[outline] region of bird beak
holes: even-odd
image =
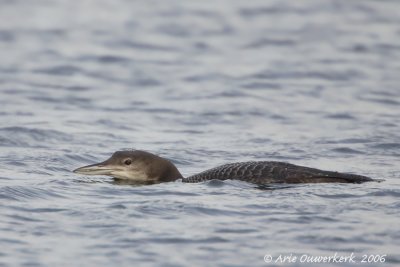
[[[99,163],[86,166],[81,167],[74,170],[72,171],[75,173],[87,175],[111,175],[114,170],[115,172],[115,169],[113,169],[104,162]]]

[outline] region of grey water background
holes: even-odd
[[[264,261],[264,256],[295,255],[308,254],[314,256],[355,254],[358,264],[317,264],[321,266],[399,266],[400,262],[400,170],[400,1],[322,1],[130,1],[118,0],[74,1],[60,0],[14,1],[0,0],[0,266],[272,266]],[[228,162],[254,160],[279,160],[312,167],[360,174],[386,180],[382,183],[298,185],[262,191],[249,183],[233,181],[186,184],[176,182],[147,186],[117,185],[108,177],[87,177],[70,173],[75,168],[106,159],[116,150],[131,148],[146,150],[171,159],[185,176]],[[387,255],[385,263],[359,263],[363,255]],[[279,266],[309,266],[298,262]]]

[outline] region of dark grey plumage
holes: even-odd
[[[368,177],[359,175],[320,170],[313,168],[304,167],[282,162],[267,161],[247,162],[243,162],[227,164],[184,178],[174,164],[168,160],[148,152],[137,150],[132,151],[117,151],[106,161],[78,168],[73,172],[89,175],[108,175],[118,179],[122,179],[134,181],[138,183],[148,184],[174,181],[182,178],[182,182],[192,183],[215,179],[222,180],[231,179],[244,181],[260,185],[275,183],[360,183],[374,180]]]
[[[359,183],[374,180],[368,177],[359,175],[319,170],[319,169],[304,167],[282,162],[266,161],[260,161],[256,162],[243,162],[227,164],[202,172],[186,178],[182,179],[183,182],[192,183],[215,179],[222,180],[231,179],[240,180],[257,184],[284,183],[316,183],[331,182],[354,183]]]

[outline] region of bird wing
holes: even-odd
[[[372,181],[372,179],[364,176],[351,174],[319,170],[319,169],[304,167],[282,162],[266,161],[260,161],[258,162],[243,162],[227,164],[217,167],[183,179],[183,182],[197,182],[215,179],[222,180],[231,179],[240,180],[257,184],[282,183],[323,183],[330,182],[353,183],[359,183],[368,181]]]

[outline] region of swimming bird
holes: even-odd
[[[82,167],[75,169],[73,172],[86,175],[105,175],[110,176],[116,179],[128,180],[145,184],[150,184],[175,181],[179,179],[186,183],[193,183],[215,179],[220,180],[224,180],[231,179],[244,181],[260,185],[279,183],[295,184],[300,183],[361,183],[375,180],[365,176],[353,174],[321,170],[313,168],[305,167],[283,162],[271,161],[256,161],[232,163],[219,166],[191,176],[184,178],[174,164],[167,159],[145,151],[137,150],[130,151],[116,151],[110,158],[103,162]]]

